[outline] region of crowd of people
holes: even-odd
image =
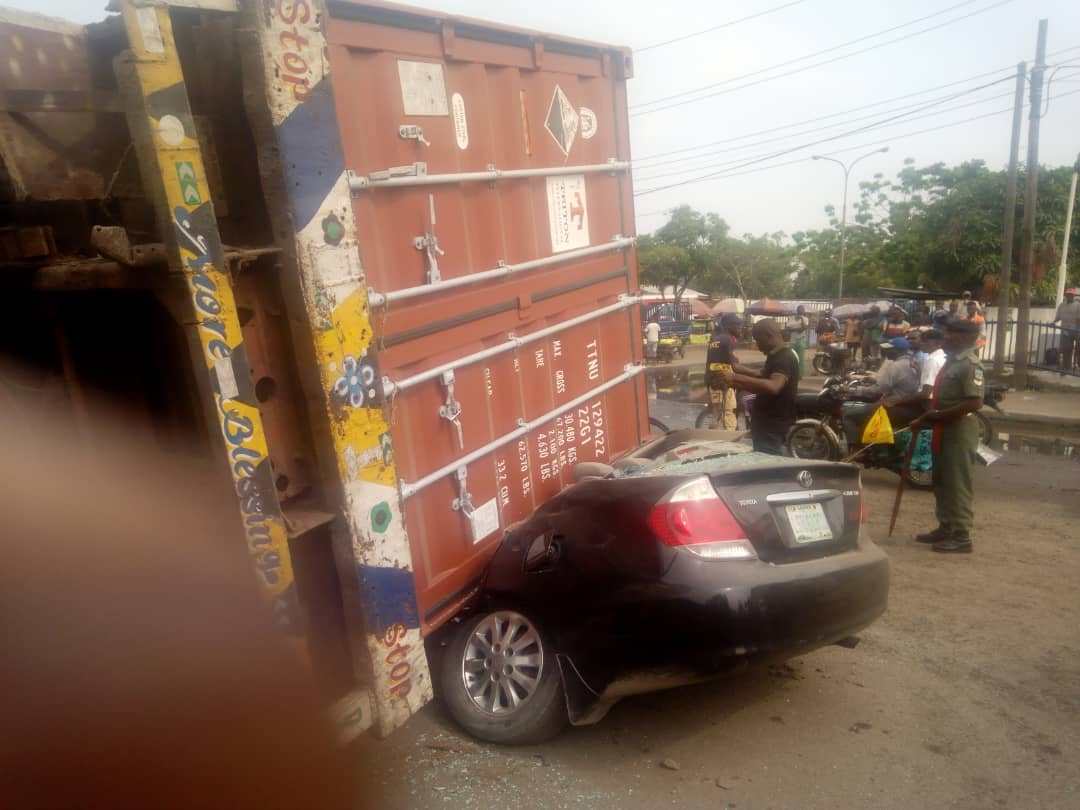
[[[881,344],[897,337],[909,337],[935,328],[940,330],[947,321],[961,319],[977,325],[979,329],[976,347],[981,349],[985,343],[985,317],[979,303],[968,292],[964,292],[960,301],[950,301],[948,307],[932,310],[925,304],[919,306],[910,315],[898,306],[884,310],[875,304],[862,316],[851,315],[842,319],[842,323],[829,311],[822,313],[815,327],[818,346],[836,346],[846,349],[848,360],[855,362],[861,356],[863,362],[876,361],[881,355]]]
[[[973,498],[972,466],[979,439],[978,426],[972,415],[982,406],[984,378],[978,354],[985,324],[976,301],[966,300],[961,314],[959,304],[934,313],[924,306],[908,319],[904,311],[896,307],[883,314],[876,306],[864,319],[846,319],[844,332],[828,312],[816,324],[819,342],[825,334],[841,340],[853,351],[859,347],[864,357],[884,357],[875,377],[877,400],[849,407],[843,419],[849,447],[858,448],[866,422],[883,405],[895,428],[909,426],[914,433],[926,426],[933,430],[934,482],[938,528],[915,539],[942,553],[969,553],[972,549]],[[789,329],[790,344],[778,322],[767,317],[754,323],[750,334],[766,361],[759,370],[738,363],[734,351],[744,324],[738,315],[726,315],[717,321],[706,357],[706,379],[721,413],[718,426],[732,431],[736,426],[737,392],[754,395],[750,434],[755,451],[784,456],[787,436],[796,419],[796,396],[803,368],[795,343],[806,340],[805,313],[799,312],[797,329]]]

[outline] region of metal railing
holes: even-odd
[[[1060,325],[1047,322],[1029,322],[1027,354],[1029,368],[1058,372],[1080,377],[1080,332],[1064,329]],[[998,331],[999,321],[986,321],[983,337],[985,341],[980,350],[980,359],[986,364],[993,364]],[[1016,356],[1016,320],[1007,320],[1005,324],[1005,363],[1012,364]]]

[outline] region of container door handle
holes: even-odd
[[[459,401],[455,400],[454,391],[455,375],[453,369],[442,373],[442,383],[446,391],[446,401],[439,409],[439,416],[447,420],[455,427],[457,436],[459,450],[464,450],[463,430],[460,419],[462,412],[462,407]]]

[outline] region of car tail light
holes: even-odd
[[[683,549],[704,559],[717,560],[755,559],[756,554],[744,530],[718,495],[707,477],[700,477],[681,485],[672,491],[653,507],[648,518],[649,525],[657,538],[666,545]]]

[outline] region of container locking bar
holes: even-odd
[[[581,324],[627,308],[638,303],[640,299],[636,296],[623,295],[614,303],[521,336],[509,335],[507,341],[397,381],[384,376],[381,383],[383,387],[384,397],[388,398],[430,380],[441,376],[445,382],[447,371],[451,374],[456,369],[514,349]]]
[[[422,285],[381,293],[369,289],[368,299],[370,306],[383,306],[387,304],[431,294],[438,292],[531,270],[574,261],[578,259],[614,252],[628,248],[634,244],[636,238],[616,235],[610,242],[570,251],[555,254],[542,258],[514,264],[507,264],[501,261],[495,268]],[[418,242],[413,243],[420,249]]]
[[[364,175],[348,172],[349,187],[353,191],[363,191],[378,187],[402,187],[449,184],[468,182],[495,182],[499,180],[617,172],[622,172],[630,169],[630,163],[612,158],[607,163],[555,167],[501,170],[490,164],[485,171],[426,174],[426,164],[417,163],[410,167],[397,167]]]
[[[623,372],[606,382],[531,421],[521,420],[520,427],[459,458],[412,483],[400,482],[400,490],[402,498],[408,498],[451,473],[466,468],[468,464],[523,436],[567,411],[571,410],[634,377],[643,370],[643,365],[626,365]],[[462,479],[459,472],[459,484]]]

